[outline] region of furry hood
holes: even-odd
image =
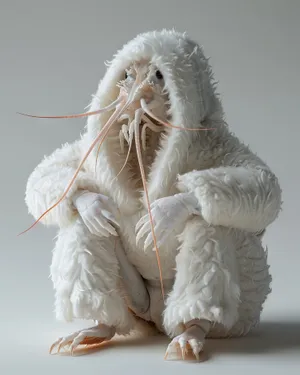
[[[113,59],[108,65],[107,71],[100,83],[89,110],[93,111],[106,106],[116,99],[119,94],[118,82],[123,79],[125,70],[135,61],[147,60],[155,65],[163,74],[165,85],[169,95],[171,123],[176,126],[192,128],[200,127],[212,120],[222,120],[222,110],[220,102],[216,93],[211,68],[200,46],[188,37],[186,33],[180,33],[173,30],[164,30],[140,34],[125,45],[116,54]],[[196,132],[181,131],[173,128],[170,132],[168,137],[162,143],[149,175],[149,194],[153,199],[168,194],[171,185],[185,166],[187,154],[192,145]],[[90,141],[96,137],[101,127],[109,118],[110,114],[104,113],[100,115],[89,117],[87,124],[87,134]],[[100,174],[105,177],[106,182],[111,181],[115,175],[114,171],[108,171],[107,164],[111,164],[111,159],[107,158],[108,144],[104,144],[99,157],[102,161],[99,166],[101,170]],[[123,183],[125,188],[127,183],[124,179]],[[159,187],[160,193],[154,193]],[[164,174],[164,180],[159,176]],[[201,133],[205,136],[205,132]]]
[[[106,74],[99,84],[96,96],[92,102],[90,109],[93,110],[106,106],[117,97],[119,90],[116,86],[117,82],[123,78],[125,69],[129,67],[133,61],[148,60],[157,66],[164,76],[165,84],[169,93],[171,105],[172,123],[179,126],[195,127],[221,109],[219,101],[215,92],[215,85],[211,68],[200,46],[188,37],[186,33],[180,33],[173,30],[163,30],[144,33],[139,35],[124,45],[122,49],[115,54],[114,59],[110,62]],[[95,125],[92,119],[89,119],[88,125],[88,129],[92,130]],[[105,113],[102,117],[108,117]]]

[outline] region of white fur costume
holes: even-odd
[[[171,124],[197,129],[200,125],[214,130],[192,132],[173,129],[162,139],[148,178],[148,189],[151,202],[181,192],[190,192],[197,198],[202,215],[190,218],[183,227],[159,249],[165,288],[168,293],[164,307],[161,295],[158,269],[155,254],[150,248],[145,250],[142,243],[136,245],[135,225],[147,212],[140,191],[136,190],[128,169],[115,179],[124,161],[118,141],[107,139],[101,148],[95,176],[96,149],[88,159],[65,200],[43,219],[43,224],[60,226],[57,242],[54,251],[51,272],[56,294],[56,317],[70,321],[74,318],[93,319],[116,328],[117,332],[125,334],[133,328],[135,319],[127,307],[128,292],[120,280],[120,266],[115,249],[115,237],[102,238],[91,234],[83,224],[72,203],[72,197],[79,188],[110,196],[119,208],[120,216],[117,245],[123,248],[130,263],[134,265],[145,281],[150,300],[147,306],[135,306],[135,314],[157,323],[157,327],[172,337],[181,332],[181,324],[198,318],[211,320],[214,324],[209,332],[210,336],[244,335],[258,323],[262,306],[269,292],[270,276],[265,252],[261,244],[260,233],[277,218],[281,205],[281,191],[276,178],[267,166],[231,133],[223,120],[222,108],[213,83],[211,70],[201,48],[185,35],[172,31],[142,33],[117,53],[99,86],[90,108],[92,112],[107,105],[118,96],[117,84],[127,67],[134,61],[151,60],[163,74],[170,101]],[[89,117],[85,134],[78,142],[65,145],[43,160],[30,176],[27,187],[26,200],[30,213],[37,218],[62,195],[83,155],[107,119],[109,114]]]

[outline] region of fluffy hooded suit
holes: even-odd
[[[260,234],[276,219],[281,207],[281,191],[276,177],[265,163],[231,133],[223,119],[222,107],[214,85],[210,66],[201,48],[185,34],[164,30],[139,35],[127,44],[116,54],[99,86],[89,110],[94,111],[107,105],[119,95],[117,84],[127,67],[135,61],[147,60],[156,65],[163,74],[169,97],[169,114],[173,125],[191,128],[204,127],[214,129],[195,133],[171,128],[161,139],[148,175],[147,185],[151,202],[186,191],[196,196],[201,215],[191,217],[180,227],[174,229],[174,233],[159,250],[167,298],[164,303],[161,295],[156,257],[152,249],[144,250],[143,244],[136,244],[135,225],[141,217],[147,214],[146,206],[140,189],[135,189],[130,171],[126,170],[115,179],[124,161],[118,140],[106,139],[100,151],[95,174],[96,149],[90,156],[65,199],[42,220],[45,225],[57,225],[59,230],[51,267],[51,273],[56,295],[55,307],[57,318],[69,321],[73,319],[93,319],[114,327],[121,334],[126,334],[134,327],[136,315],[155,323],[158,328],[172,337],[180,332],[181,324],[197,318],[214,322],[208,335],[216,337],[243,335],[258,323],[263,304],[270,290],[270,277],[266,251],[262,247]],[[64,145],[42,161],[29,177],[26,193],[26,202],[32,215],[37,218],[62,195],[83,155],[107,119],[108,114],[89,117],[85,132],[78,142]],[[90,234],[72,203],[72,197],[80,188],[109,196],[119,208],[120,218],[117,242],[114,237],[101,237]],[[131,292],[124,288],[120,274],[120,261],[116,254],[116,246],[121,248],[127,259],[143,278],[150,301],[146,307],[128,309],[128,296]]]

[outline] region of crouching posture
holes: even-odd
[[[221,337],[245,335],[258,323],[263,304],[269,292],[270,277],[266,254],[261,243],[261,233],[277,218],[281,205],[281,191],[276,178],[267,165],[255,155],[230,132],[223,119],[222,107],[213,82],[211,70],[201,48],[184,34],[163,30],[139,35],[120,50],[111,63],[92,101],[85,133],[78,142],[65,145],[40,163],[29,178],[26,193],[26,200],[30,213],[46,225],[56,225],[60,228],[54,252],[51,273],[55,291],[55,309],[57,318],[69,321],[76,319],[96,320],[95,326],[58,339],[51,349],[69,347],[72,352],[81,344],[87,345],[109,340],[116,334],[127,334],[134,328],[138,318],[155,323],[156,327],[171,338],[167,354],[178,347],[183,359],[190,348],[198,359],[206,337]]]

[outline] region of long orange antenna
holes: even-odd
[[[135,120],[135,141],[138,160],[142,179],[144,190],[146,196],[147,208],[149,216],[154,245],[159,271],[162,295],[164,300],[165,295],[163,282],[162,271],[159,253],[159,250],[157,246],[157,242],[154,228],[154,224],[151,210],[149,196],[147,186],[145,173],[142,159],[141,146],[139,136],[139,124],[143,112],[140,108],[136,113]]]
[[[16,113],[23,116],[34,118],[45,119],[65,119],[76,118],[87,117],[93,115],[101,114],[101,113],[109,111],[113,109],[121,102],[120,98],[118,98],[118,99],[109,105],[101,109],[94,111],[71,115],[51,116],[42,116],[34,115],[18,112]]]

